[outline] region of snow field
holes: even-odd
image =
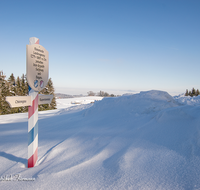
[[[191,98],[182,96],[172,97],[166,92],[154,90],[137,94],[115,98],[105,98],[92,104],[85,104],[69,106],[71,100],[63,99],[57,100],[58,106],[58,110],[39,112],[39,139],[38,162],[36,167],[29,169],[26,167],[27,161],[27,114],[17,114],[0,116],[0,175],[1,179],[0,184],[0,189],[137,189],[200,189],[200,113],[199,98],[195,97]],[[13,175],[18,174],[25,178],[34,178],[34,181],[3,181],[4,175]]]

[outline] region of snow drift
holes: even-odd
[[[1,179],[0,184],[0,189],[108,189],[200,189],[200,106],[196,104],[193,107],[189,102],[179,101],[181,97],[172,98],[167,92],[157,91],[149,91],[137,94],[115,98],[105,98],[101,101],[97,101],[93,105],[81,107],[82,111],[70,112],[62,107],[62,109],[56,111],[40,112],[39,129],[39,150],[38,155],[39,159],[36,167],[30,169],[26,168],[27,158],[27,122],[22,119],[23,115],[17,114],[9,115],[10,121],[6,121],[6,116],[0,116],[0,122],[3,121],[0,126],[0,175]],[[19,174],[23,177],[36,179],[33,181],[20,181],[12,180],[8,181],[4,180],[6,175],[14,175]],[[79,106],[75,106],[74,109],[79,110]],[[19,121],[15,118],[20,117]],[[61,104],[62,100],[58,100]]]
[[[109,117],[114,114],[114,115],[118,117],[121,116],[125,116],[129,117],[131,113],[133,116],[137,116],[141,114],[147,114],[171,107],[174,107],[180,105],[166,92],[153,90],[151,91],[145,92],[141,92],[138,94],[136,94],[114,98],[104,98],[101,102],[97,102],[92,108],[86,111],[86,115],[89,114],[98,114],[105,115]]]

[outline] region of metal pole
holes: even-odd
[[[38,157],[38,92],[35,91],[29,87],[29,96],[31,96],[32,106],[29,106],[28,109],[28,168],[33,167],[34,167],[37,161]],[[35,37],[31,37],[29,40],[29,45],[35,44],[39,44],[39,39]]]

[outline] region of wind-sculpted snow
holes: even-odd
[[[200,103],[200,96],[192,96],[194,97],[188,96],[184,96],[184,94],[180,94],[182,95],[174,96],[175,101],[176,100],[181,104],[191,105],[196,106],[198,105],[199,107]]]
[[[107,117],[113,116],[120,117],[130,117],[130,116],[134,117],[139,116],[145,114],[150,114],[167,108],[179,106],[180,104],[174,100],[172,96],[171,96],[166,92],[153,90],[151,91],[145,92],[141,92],[138,94],[131,95],[114,98],[105,98],[101,101],[100,102],[96,102],[95,105],[85,112],[85,115],[99,115]]]
[[[171,97],[168,93],[160,91],[150,91],[137,94],[115,98],[105,98],[101,101],[95,102],[93,106],[86,105],[79,108],[76,106],[70,109],[63,106],[58,111],[39,112],[39,150],[38,155],[39,159],[36,167],[30,169],[26,168],[27,156],[27,122],[20,117],[21,122],[16,120],[17,114],[9,115],[11,122],[5,122],[0,124],[0,189],[93,189],[153,189],[179,190],[186,189],[200,189],[200,105],[193,106],[181,103],[178,98]],[[18,174],[23,178],[31,178],[35,180],[23,181],[17,181],[14,175]],[[6,176],[12,175],[13,179],[6,181]],[[0,122],[5,117],[0,116]],[[59,100],[61,105],[63,100]]]

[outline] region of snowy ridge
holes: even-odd
[[[117,117],[123,116],[128,117],[130,117],[130,114],[137,116],[141,115],[142,114],[147,114],[165,109],[171,107],[175,107],[179,105],[181,105],[176,101],[175,101],[173,97],[168,94],[167,92],[152,90],[153,91],[141,92],[138,94],[128,95],[115,98],[105,98],[100,102],[96,102],[92,108],[86,111],[85,115],[92,114],[92,115],[96,114],[100,115],[109,116],[113,115]]]
[[[27,158],[27,124],[24,120],[16,122],[16,115],[13,116],[13,122],[3,123],[0,124],[0,176],[2,180],[4,176],[19,173],[22,177],[35,178],[35,181],[21,182],[0,180],[0,189],[108,189],[164,189],[168,190],[195,189],[200,189],[200,105],[189,104],[189,99],[184,104],[180,97],[172,97],[167,92],[157,91],[149,91],[137,94],[115,98],[106,98],[89,105],[83,105],[73,107],[78,110],[75,112],[61,105],[64,100],[60,100],[60,109],[56,111],[48,111],[49,115],[44,112],[39,112],[39,145],[38,156],[39,160],[36,167],[30,169],[26,168]],[[4,118],[0,116],[0,122]]]

